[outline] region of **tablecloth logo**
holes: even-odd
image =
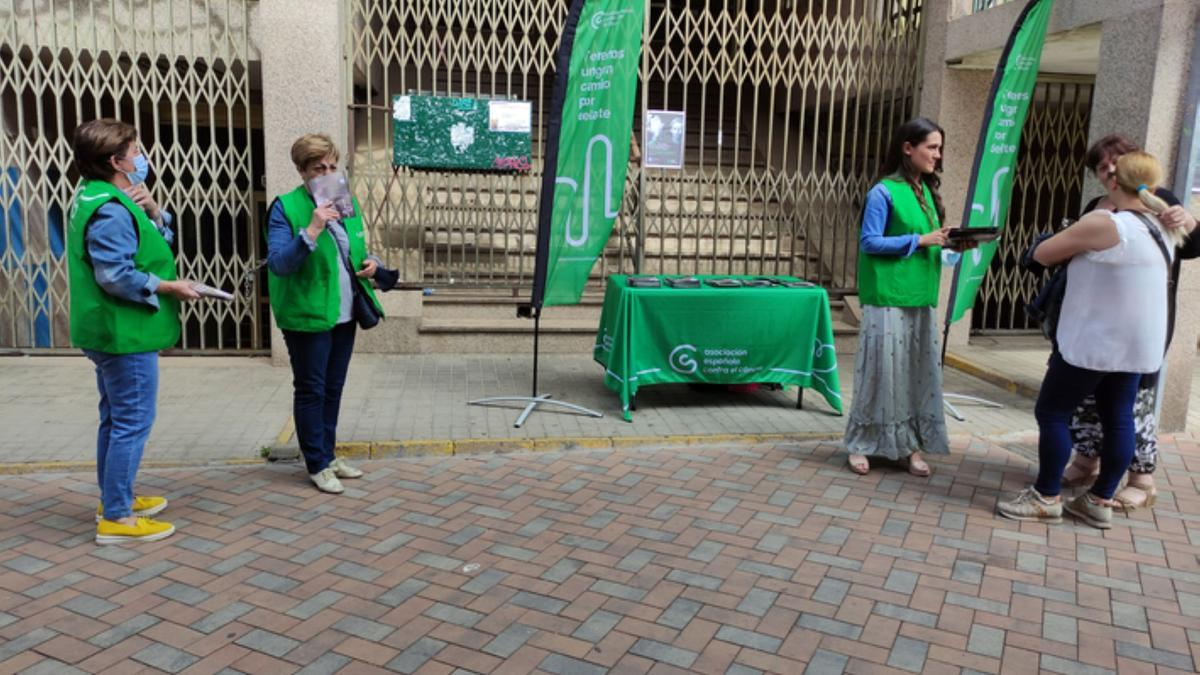
[[[689,344],[683,344],[674,348],[670,354],[669,361],[671,368],[678,373],[687,374],[695,374],[698,368],[698,364],[695,359],[696,347]]]

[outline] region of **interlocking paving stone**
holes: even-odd
[[[698,656],[696,652],[676,647],[650,639],[643,638],[636,641],[629,651],[634,654],[681,668],[690,668]]]
[[[567,602],[539,594],[525,591],[520,591],[510,598],[509,602],[517,606],[533,609],[549,614],[558,614],[567,606]]]
[[[133,654],[133,659],[150,666],[171,673],[177,673],[199,661],[199,657],[193,655],[165,644],[155,643]]]
[[[397,656],[387,663],[387,668],[406,674],[414,673],[445,647],[446,643],[439,640],[427,637],[422,637]]]
[[[53,566],[50,562],[27,555],[20,555],[3,563],[4,566],[18,573],[29,575],[35,575]]]
[[[601,641],[621,620],[621,616],[604,610],[597,610],[572,633],[572,637],[594,643]]]
[[[683,598],[677,598],[665,609],[657,620],[657,623],[678,629],[684,628],[695,616],[703,606],[701,603]]]
[[[724,625],[716,633],[716,639],[772,654],[776,652],[782,643],[781,639],[753,631],[745,630],[734,626]]]
[[[59,633],[46,628],[38,628],[0,645],[0,663],[26,650],[31,649],[55,637]]]
[[[849,660],[848,656],[822,649],[818,649],[813,655],[804,672],[804,675],[831,675],[843,673]]]
[[[256,628],[237,639],[235,643],[246,648],[280,658],[301,644],[296,640],[268,631]]]
[[[1116,671],[1087,664],[1078,661],[1066,659],[1049,654],[1041,654],[1039,666],[1046,671],[1058,673],[1065,675],[1116,675]]]
[[[1196,664],[1194,664],[1191,656],[1161,649],[1155,649],[1123,641],[1117,640],[1115,644],[1117,655],[1172,668],[1183,670],[1195,670]]]
[[[299,582],[292,579],[267,572],[261,572],[248,579],[246,583],[267,590],[273,591],[279,593],[286,593],[300,584]]]
[[[208,634],[213,632],[253,610],[253,606],[242,602],[234,602],[191,624],[190,628]]]
[[[1005,631],[980,624],[972,625],[967,648],[969,652],[996,658],[1001,658],[1004,649],[1005,639]]]
[[[910,595],[915,589],[919,578],[917,574],[906,570],[896,569],[892,569],[887,578],[884,585],[884,589],[894,592]]]
[[[29,668],[20,671],[20,675],[83,675],[87,672],[56,660],[45,660]]]
[[[506,627],[503,631],[487,644],[482,647],[482,651],[500,658],[507,659],[528,641],[530,637],[537,633],[537,629],[518,623]]]
[[[473,627],[477,623],[484,618],[483,614],[444,603],[438,602],[423,612],[426,616],[467,628]]]
[[[921,672],[924,667],[929,645],[925,642],[898,635],[889,654],[887,665],[912,672]]]
[[[820,583],[812,595],[812,599],[821,602],[834,605],[840,605],[844,599],[850,587],[850,584],[841,580],[830,578],[825,578]]]
[[[351,636],[360,638],[375,642],[381,641],[396,630],[394,627],[359,617],[353,616],[346,616],[333,625],[334,629],[339,630]]]
[[[561,654],[554,653],[549,655],[539,664],[539,668],[553,674],[564,675],[604,675],[608,672],[606,668]]]
[[[591,585],[590,590],[614,597],[633,602],[638,602],[646,595],[646,591],[628,586],[620,583],[603,580],[597,580]]]
[[[102,616],[119,608],[120,605],[97,597],[86,594],[81,594],[63,603],[61,606],[65,608],[88,617],[97,618]]]
[[[779,593],[756,588],[752,588],[745,596],[738,606],[737,611],[760,617],[764,616],[770,609],[773,605],[778,597]]]
[[[486,672],[501,660],[522,659],[523,668],[554,672],[602,672],[613,669],[750,673],[765,671],[828,672],[871,668],[982,671],[1033,665],[1047,672],[1104,672],[1077,660],[1095,655],[1122,663],[1189,671],[1195,667],[1186,641],[1200,642],[1200,575],[1191,564],[1200,548],[1199,504],[1176,443],[1167,437],[1161,469],[1168,489],[1161,509],[1131,513],[1113,533],[1099,533],[1073,523],[1050,527],[1018,525],[990,516],[997,495],[1028,481],[1030,464],[979,438],[940,459],[935,481],[885,471],[865,481],[848,473],[836,444],[761,444],[751,448],[687,447],[388,460],[365,463],[373,480],[358,481],[355,495],[322,496],[291,474],[296,467],[203,467],[177,470],[143,469],[139,482],[171,497],[177,536],[146,547],[95,547],[87,518],[96,498],[93,475],[0,476],[0,616],[0,656],[23,655],[17,671],[66,673],[64,646],[74,637],[122,658],[103,667],[120,672],[154,667],[218,670],[172,660],[180,653],[197,659],[225,645],[230,656],[254,651],[222,672],[263,672],[261,664],[281,657],[310,673],[364,670]],[[12,494],[22,494],[20,505],[46,502],[14,522]],[[872,621],[893,634],[866,635]],[[773,669],[771,651],[792,659]],[[235,493],[226,488],[257,482],[257,488]]]

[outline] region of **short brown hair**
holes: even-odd
[[[1138,146],[1126,137],[1119,134],[1113,134],[1103,137],[1089,148],[1085,156],[1085,165],[1090,172],[1095,173],[1102,161],[1110,157],[1118,157],[1139,150]]]
[[[101,118],[84,123],[76,128],[73,141],[74,163],[81,176],[86,179],[97,180],[110,180],[115,173],[109,162],[110,158],[121,154],[138,139],[138,132],[132,125],[110,118]]]
[[[291,149],[291,158],[297,170],[302,172],[313,162],[332,156],[336,162],[339,157],[337,147],[329,136],[325,134],[306,134],[295,141]]]

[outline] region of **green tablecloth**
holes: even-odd
[[[814,389],[840,414],[842,406],[828,296],[823,288],[750,287],[716,288],[703,285],[699,288],[629,288],[626,275],[613,275],[608,281],[593,359],[605,367],[605,383],[620,395],[625,420],[631,420],[630,401],[640,386],[668,383],[776,383]],[[775,277],[790,281],[794,277]]]

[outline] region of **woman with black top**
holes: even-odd
[[[1145,375],[1140,381],[1133,412],[1136,431],[1135,457],[1130,466],[1125,486],[1114,495],[1114,509],[1127,510],[1153,506],[1157,493],[1153,477],[1157,464],[1157,421],[1155,413],[1155,399],[1159,373]],[[1063,487],[1091,486],[1100,472],[1099,454],[1103,437],[1094,396],[1089,396],[1077,409],[1070,425],[1075,456],[1063,475]],[[1115,163],[1121,156],[1139,150],[1130,140],[1120,135],[1110,135],[1101,139],[1089,149],[1085,159],[1088,170],[1108,189],[1115,180]],[[1176,196],[1166,189],[1158,188],[1155,195],[1171,206],[1158,215],[1164,227],[1190,233],[1197,225],[1195,218],[1182,207]],[[1168,343],[1172,333],[1175,307],[1175,292],[1180,272],[1180,260],[1200,257],[1200,237],[1188,237],[1177,251],[1171,271],[1171,284],[1168,299]],[[1107,195],[1095,198],[1084,207],[1082,214],[1098,209],[1113,210],[1114,206]]]

